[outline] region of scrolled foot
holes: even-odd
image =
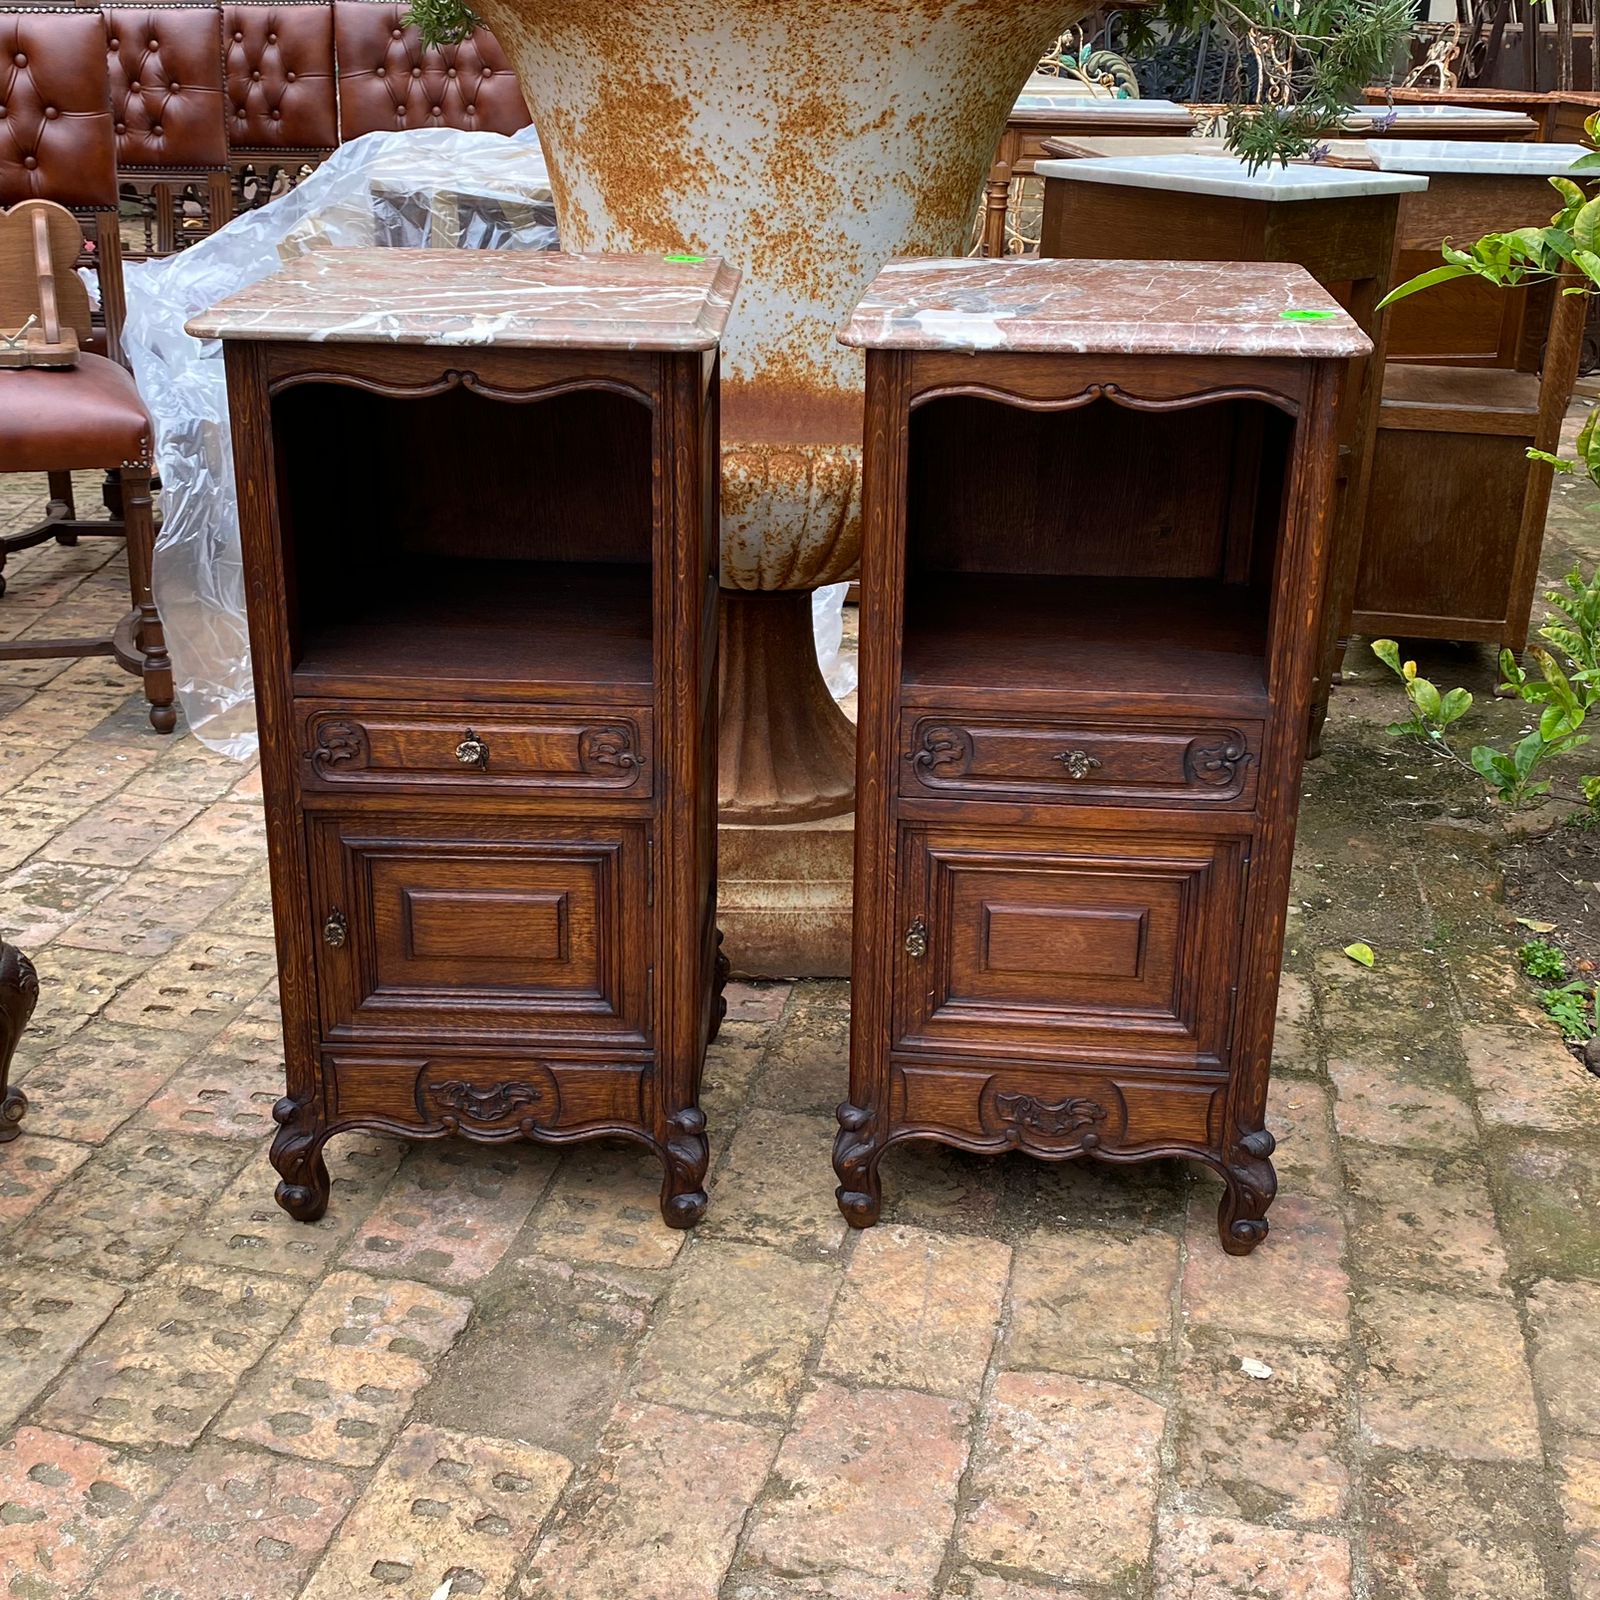
[[[839,1183],[835,1196],[841,1212],[850,1226],[860,1229],[875,1225],[880,1215],[882,1198],[878,1167],[882,1152],[875,1135],[873,1112],[846,1102],[837,1107],[837,1118],[840,1128],[834,1143],[833,1164]]]
[[[7,1086],[14,1051],[35,1009],[39,992],[37,973],[28,958],[16,947],[0,943],[0,1144],[17,1138],[28,1103],[21,1090]]]
[[[1233,1158],[1223,1172],[1225,1190],[1218,1214],[1219,1239],[1226,1253],[1237,1256],[1247,1255],[1268,1236],[1269,1225],[1265,1214],[1276,1194],[1277,1181],[1270,1157],[1276,1145],[1273,1136],[1263,1128],[1244,1135],[1238,1143]]]
[[[270,1158],[281,1179],[275,1191],[276,1202],[292,1217],[303,1222],[317,1221],[325,1212],[330,1194],[330,1179],[321,1151],[327,1135],[309,1109],[309,1103],[286,1095],[274,1105],[272,1115],[280,1130],[273,1142]]]
[[[19,1088],[8,1088],[0,1102],[0,1144],[11,1142],[20,1135],[20,1125],[28,1106],[27,1098]]]
[[[697,1107],[687,1107],[675,1112],[669,1120],[670,1133],[663,1153],[665,1173],[661,1196],[662,1216],[668,1226],[685,1229],[695,1226],[704,1216],[708,1198],[703,1186],[709,1162],[709,1145],[705,1135],[705,1116]]]

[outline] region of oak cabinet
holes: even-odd
[[[335,249],[307,258],[196,319],[191,331],[225,339],[284,1015],[287,1092],[275,1109],[279,1204],[302,1220],[320,1216],[330,1197],[324,1141],[355,1128],[481,1140],[631,1137],[662,1158],[665,1221],[691,1226],[705,1209],[706,1138],[698,1098],[704,1051],[721,1018],[724,972],[715,925],[717,344],[737,275],[714,260]]]
[[[1221,1243],[1242,1254],[1262,1239],[1275,1184],[1264,1117],[1296,806],[1327,597],[1339,395],[1370,345],[1352,319],[1297,265],[1054,261],[891,263],[863,297],[844,339],[868,352],[851,1081],[834,1152],[840,1207],[856,1227],[877,1220],[883,1151],[904,1139],[934,1138],[972,1151],[1120,1161],[1188,1155],[1222,1176]]]

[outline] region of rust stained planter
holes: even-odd
[[[780,822],[840,813],[850,807],[850,729],[831,704],[811,658],[805,590],[851,575],[858,557],[862,358],[833,339],[861,290],[888,256],[958,254],[1009,110],[1042,46],[1088,6],[1081,0],[481,0],[480,10],[514,62],[548,159],[564,244],[573,249],[721,253],[745,274],[723,349],[723,584],[730,591],[764,591],[724,633],[723,815]]]

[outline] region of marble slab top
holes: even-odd
[[[1345,198],[1413,191],[1426,187],[1426,179],[1408,174],[1306,165],[1264,165],[1252,171],[1240,159],[1213,154],[1142,156],[1036,162],[1035,173],[1046,178],[1280,202]]]
[[[1346,115],[1347,126],[1374,122],[1392,125],[1402,123],[1410,124],[1440,122],[1454,122],[1505,126],[1508,130],[1515,126],[1535,126],[1533,119],[1520,110],[1429,103],[1425,104],[1365,105],[1351,107]]]
[[[1370,343],[1357,325],[1302,267],[1278,263],[954,259],[898,259],[888,262],[862,296],[839,341],[860,348],[921,350],[1341,358],[1370,352]]]
[[[1017,100],[1014,109],[1019,111],[1040,110],[1062,111],[1074,118],[1112,124],[1155,121],[1164,126],[1191,127],[1196,120],[1188,107],[1166,99],[1117,98],[1035,89],[1029,86]]]
[[[558,252],[350,248],[312,251],[191,319],[186,330],[195,337],[252,340],[687,351],[713,348],[721,335],[739,279],[739,272],[716,257],[563,254]]]
[[[1595,153],[1585,145],[1562,143],[1515,142],[1505,143],[1458,140],[1399,140],[1368,138],[1364,143],[1379,171],[1418,174],[1461,174],[1549,176],[1567,173],[1578,158]]]

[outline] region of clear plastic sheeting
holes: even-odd
[[[834,700],[843,700],[857,689],[857,660],[854,652],[845,652],[843,645],[843,611],[850,583],[842,582],[813,590],[813,631],[819,667]]]
[[[154,419],[164,521],[155,548],[154,582],[186,722],[206,746],[240,760],[252,756],[257,745],[225,375],[220,342],[195,340],[183,331],[187,319],[313,249],[359,246],[541,250],[556,248],[557,236],[546,165],[531,127],[512,138],[444,129],[369,135],[341,147],[297,187],[172,257],[126,265],[127,313],[123,340],[139,389]]]

